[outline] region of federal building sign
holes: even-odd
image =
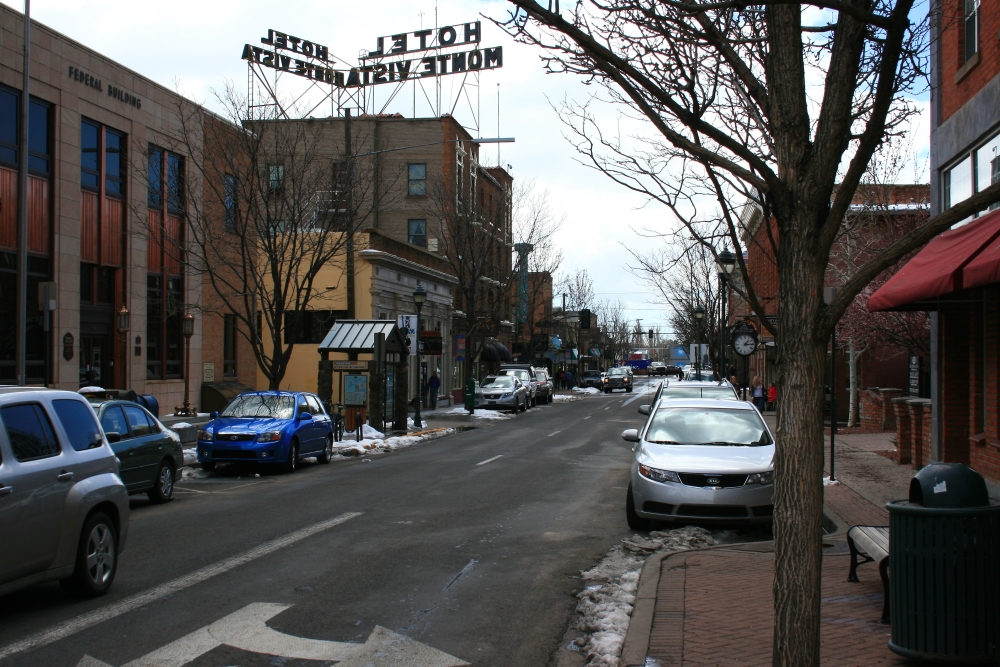
[[[495,69],[503,66],[502,46],[481,48],[481,21],[386,36],[376,38],[376,48],[360,58],[361,65],[347,69],[332,68],[328,47],[272,29],[260,41],[263,46],[244,44],[242,59],[261,66],[292,73],[307,79],[327,83],[340,88],[358,88],[364,86],[403,82],[414,79]]]

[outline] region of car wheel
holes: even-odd
[[[627,389],[626,387],[626,393],[632,393],[633,389],[632,387],[628,387]]]
[[[294,473],[297,468],[299,448],[297,439],[293,439],[289,448],[288,457],[287,461],[282,466],[283,471],[287,473]]]
[[[203,462],[200,464],[202,469],[208,471],[212,471],[216,469],[217,464],[214,462]]]
[[[318,456],[319,463],[323,464],[327,464],[331,462],[333,454],[333,443],[332,436],[328,436],[323,452]]]
[[[169,502],[172,498],[175,480],[175,472],[173,466],[169,460],[164,459],[161,463],[152,489],[146,493],[150,501],[157,504]]]
[[[104,595],[111,588],[117,569],[117,533],[114,524],[108,516],[102,512],[96,512],[89,517],[83,526],[75,560],[74,573],[68,578],[59,582],[68,593],[85,597],[96,597]]]
[[[627,490],[626,513],[627,522],[630,529],[635,530],[648,530],[650,524],[650,520],[642,518],[636,514],[631,483],[630,483]]]

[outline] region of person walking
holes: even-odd
[[[562,369],[560,369],[557,374],[557,387],[561,390],[565,388],[565,371]]]
[[[574,376],[571,371],[567,370],[566,375],[566,379],[567,389],[572,390],[574,386]]]
[[[441,383],[436,371],[434,371],[429,379],[427,383],[430,408],[432,410],[436,409],[436,405],[441,384]]]
[[[765,407],[764,403],[765,399],[765,391],[760,376],[758,375],[752,379],[751,386],[753,402],[760,412],[764,411]]]
[[[768,410],[776,410],[776,406],[777,398],[778,391],[776,382],[772,382],[768,390],[768,395],[767,399],[768,403]]]

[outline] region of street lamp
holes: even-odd
[[[418,382],[416,403],[414,421],[414,426],[418,428],[422,428],[421,410],[422,390],[420,376],[420,323],[421,313],[423,305],[426,300],[426,290],[422,285],[418,285],[413,293],[413,301],[417,309],[416,326],[415,324],[417,360],[416,369]]]
[[[720,326],[719,369],[721,378],[726,379],[726,327],[727,323],[726,312],[727,290],[726,286],[728,278],[734,271],[736,262],[735,255],[726,248],[718,256],[716,262],[719,283],[720,301]]]
[[[696,357],[695,368],[698,380],[701,380],[701,352],[700,348],[701,322],[705,314],[705,310],[702,306],[698,305],[693,312],[697,325],[696,348]]]
[[[127,357],[128,345],[127,334],[130,329],[130,314],[124,302],[116,318],[118,331],[122,349],[122,353],[120,363],[121,388],[126,390],[128,385],[127,364]]]
[[[189,397],[190,359],[190,342],[194,329],[194,317],[190,312],[186,312],[182,319],[182,333],[185,339],[185,357],[184,376],[185,380],[184,399],[183,407],[176,408],[176,416],[197,416],[195,411],[191,407]]]

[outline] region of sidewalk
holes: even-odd
[[[771,665],[773,630],[772,584],[774,567],[773,542],[762,542],[650,557],[643,569],[620,666],[701,667]],[[890,627],[879,622],[884,597],[876,566],[868,563],[857,570],[860,583],[848,583],[849,555],[844,531],[853,524],[887,525],[889,516],[883,505],[889,499],[906,498],[912,469],[875,452],[894,450],[891,433],[836,436],[836,476],[839,484],[825,487],[825,513],[838,524],[838,530],[824,538],[822,601],[822,665],[831,667],[904,666],[913,664],[889,651]],[[829,440],[827,436],[826,459],[829,463]]]

